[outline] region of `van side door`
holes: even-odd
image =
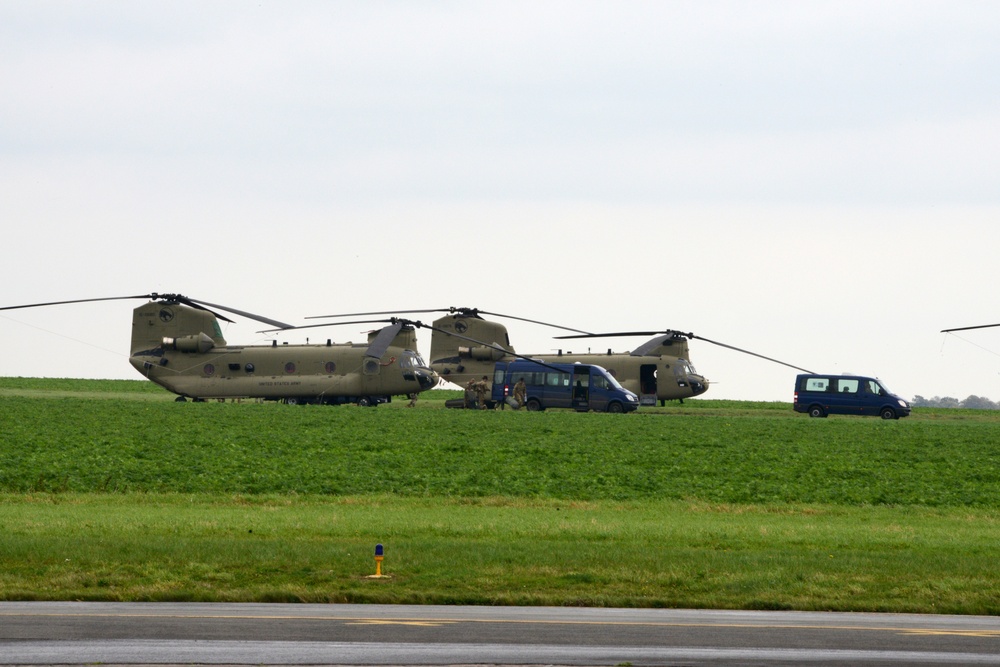
[[[573,368],[572,381],[572,407],[577,410],[582,411],[587,411],[590,407],[590,376],[591,368],[588,366],[576,366]]]
[[[864,402],[863,400],[861,383],[858,378],[846,377],[837,377],[835,384],[835,393],[831,398],[831,405],[830,412],[835,413],[834,406],[836,406],[836,413],[843,414],[863,414],[862,409]]]

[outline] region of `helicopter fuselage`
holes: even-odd
[[[394,395],[405,395],[433,388],[440,380],[415,351],[416,340],[412,330],[401,330],[391,342],[373,356],[371,342],[378,332],[371,333],[367,344],[341,343],[282,345],[229,346],[222,335],[217,317],[210,311],[171,301],[151,301],[134,309],[130,363],[143,376],[181,397],[197,399],[252,398],[309,403],[356,403],[371,405],[387,401]]]
[[[380,360],[365,356],[367,345],[346,343],[321,345],[230,346],[212,347],[205,351],[186,352],[159,347],[134,353],[130,358],[131,365],[146,378],[181,396],[200,399],[253,397],[268,400],[323,403],[384,402],[394,395],[403,395],[431,388],[437,384],[436,374],[425,366],[416,352],[399,348],[390,348]]]
[[[658,401],[681,400],[702,394],[707,390],[709,382],[702,376],[697,374],[685,356],[688,346],[685,340],[662,336],[647,343],[645,353],[566,353],[520,355],[545,362],[590,364],[604,367],[622,386],[638,395],[642,405],[653,405]],[[491,375],[496,361],[511,361],[515,359],[506,328],[500,324],[478,318],[449,315],[436,320],[432,341],[430,364],[443,380],[462,386],[471,380]],[[494,346],[471,344],[449,332],[490,343]],[[677,354],[665,354],[660,350],[669,350]]]

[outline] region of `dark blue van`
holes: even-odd
[[[884,419],[898,419],[909,415],[911,411],[909,404],[903,399],[887,390],[879,380],[863,376],[800,374],[796,379],[793,407],[795,411],[807,413],[812,417],[820,418],[832,414],[838,414],[879,416]]]
[[[570,408],[580,411],[594,410],[618,413],[635,411],[639,405],[638,396],[625,388],[602,367],[590,364],[537,362],[526,360],[518,360],[509,362],[496,362],[492,390],[492,401],[502,406],[511,395],[518,380],[523,379],[526,385],[526,410],[539,411],[548,408]]]

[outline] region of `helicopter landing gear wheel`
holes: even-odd
[[[368,397],[360,397],[357,402],[357,405],[363,407],[368,407],[372,406],[372,400]]]
[[[178,396],[174,399],[176,403],[177,402],[187,402],[187,401],[186,397],[182,396]]]

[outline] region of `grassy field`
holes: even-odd
[[[1000,415],[985,411],[926,409],[900,421],[838,417],[817,421],[793,413],[789,404],[695,401],[627,415],[454,411],[442,407],[450,392],[426,392],[414,410],[401,401],[374,409],[254,403],[173,403],[172,396],[143,381],[0,379],[0,599],[348,601],[866,610],[1000,614],[1000,577],[995,572],[1000,550]],[[385,543],[388,579],[374,580],[373,547]]]

